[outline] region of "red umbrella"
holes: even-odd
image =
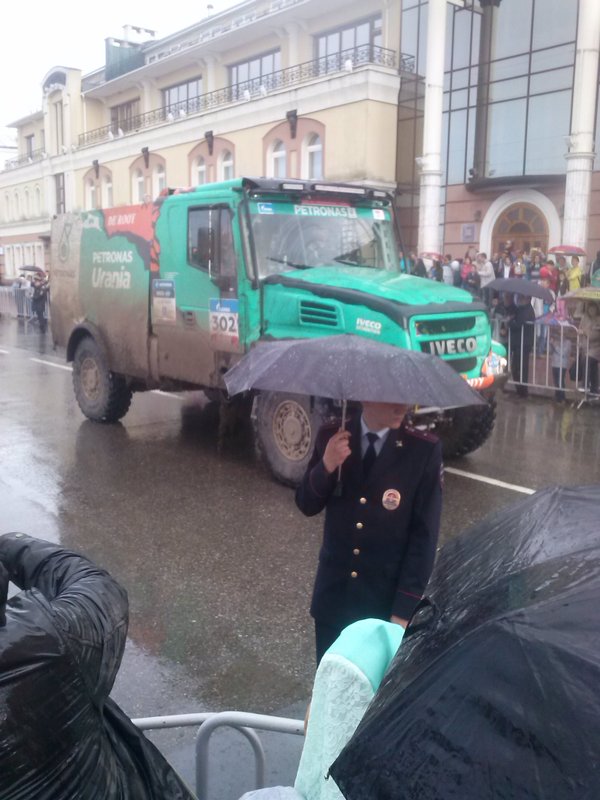
[[[444,257],[441,253],[427,251],[420,254],[420,257],[423,258],[439,261],[443,261]]]
[[[561,244],[556,246],[549,249],[548,254],[562,255],[569,256],[581,256],[585,257],[586,253],[584,249],[580,247],[576,246],[568,245]]]

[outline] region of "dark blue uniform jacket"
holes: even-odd
[[[398,430],[391,430],[367,478],[363,478],[360,417],[350,423],[352,453],[342,467],[341,490],[336,491],[337,473],[328,474],[321,459],[328,441],[338,428],[326,425],[318,434],[315,449],[302,482],[296,491],[296,504],[308,517],[326,509],[323,541],[311,604],[311,614],[318,621],[343,627],[359,619],[371,617],[389,619],[392,614],[409,619],[423,594],[433,567],[439,532],[442,491],[442,467],[441,444],[435,437],[404,425]]]

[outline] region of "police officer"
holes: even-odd
[[[439,533],[442,493],[442,468],[441,445],[437,438],[408,426],[404,419],[409,406],[393,404],[364,402],[362,414],[349,422],[349,430],[338,430],[336,426],[324,426],[318,434],[313,455],[296,494],[296,504],[305,515],[312,516],[326,509],[324,533],[310,611],[315,620],[317,663],[345,626],[360,619],[372,617],[392,621],[405,626],[422,596],[432,571]]]

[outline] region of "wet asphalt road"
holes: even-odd
[[[52,349],[50,334],[0,317],[0,533],[19,529],[80,551],[106,568],[129,589],[131,622],[127,650],[113,696],[132,717],[229,709],[302,717],[314,674],[312,625],[307,610],[323,520],[303,518],[295,509],[292,491],[275,484],[255,460],[249,435],[242,435],[219,449],[214,416],[205,409],[201,392],[177,396],[152,393],[137,395],[122,424],[107,427],[86,421],[74,401],[70,374],[60,353]],[[447,466],[514,486],[535,489],[554,484],[597,483],[600,452],[600,408],[576,409],[539,398],[519,399],[509,394],[500,399],[497,425],[490,441],[476,453]],[[441,538],[452,536],[495,509],[514,503],[524,496],[515,490],[447,472]],[[248,787],[252,771],[237,742],[220,733],[214,744],[215,756],[211,798],[226,800]],[[192,777],[189,731],[156,734],[154,738],[189,781]],[[285,781],[293,775],[301,739],[284,745],[269,739],[275,763],[271,779]]]

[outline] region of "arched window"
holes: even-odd
[[[279,138],[271,146],[269,155],[268,172],[268,177],[282,178],[286,176],[287,172],[287,155],[284,143]]]
[[[205,159],[200,155],[198,158],[194,159],[192,171],[191,181],[192,185],[202,185],[207,183],[207,167]]]
[[[18,220],[20,216],[20,200],[19,195],[16,191],[14,194],[14,216],[16,220]]]
[[[221,154],[219,160],[219,180],[230,180],[234,178],[234,163],[233,156],[230,150],[224,150]]]
[[[166,188],[166,176],[165,167],[161,164],[157,164],[154,168],[152,174],[152,185],[153,195],[156,199],[162,190]]]
[[[101,190],[102,196],[102,208],[111,208],[113,205],[113,189],[112,176],[107,174],[106,174],[102,181],[102,186]]]
[[[97,197],[96,184],[93,179],[90,178],[86,180],[85,191],[85,205],[86,209],[91,210],[95,209],[97,206]]]
[[[310,133],[305,140],[303,159],[303,177],[310,179],[323,179],[323,161],[322,142],[320,136],[315,133]]]
[[[6,221],[11,221],[12,213],[10,197],[7,192],[4,197],[4,217]]]
[[[140,204],[144,202],[145,188],[145,182],[144,175],[141,169],[136,169],[132,176],[132,202]]]
[[[36,186],[35,190],[34,209],[34,213],[36,217],[41,216],[41,210],[42,206],[41,199],[41,191],[39,186]]]
[[[30,193],[27,188],[24,193],[24,209],[25,217],[28,218],[31,216],[31,204]]]

